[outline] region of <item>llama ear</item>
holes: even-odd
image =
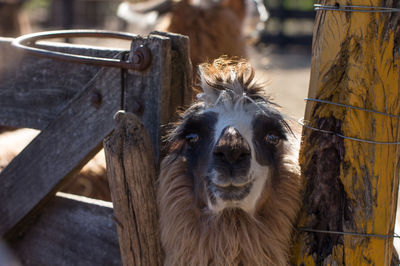
[[[216,103],[220,93],[220,91],[210,86],[206,79],[202,73],[200,73],[201,80],[201,84],[200,85],[203,92],[198,94],[197,97],[200,101],[202,101],[208,106],[212,106]]]

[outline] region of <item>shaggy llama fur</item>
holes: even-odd
[[[162,162],[159,180],[158,199],[162,244],[166,254],[165,265],[287,265],[293,227],[300,203],[300,174],[297,160],[298,148],[289,139],[277,145],[277,153],[276,164],[263,189],[262,194],[257,202],[254,213],[249,213],[239,208],[227,208],[219,212],[212,211],[204,204],[205,200],[204,190],[198,188],[202,183],[196,179],[194,169],[190,169],[189,164],[190,159],[185,151],[187,147],[185,139],[179,137],[175,129],[170,136],[170,153]],[[253,82],[254,72],[245,60],[238,62],[219,59],[212,64],[205,64],[201,66],[204,93],[194,105],[183,115],[184,119],[195,111],[211,104],[207,90],[213,89],[221,92],[229,88],[240,88],[250,102],[267,104],[271,102],[260,96],[261,86]]]

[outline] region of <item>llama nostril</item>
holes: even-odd
[[[213,155],[215,159],[216,159],[220,161],[228,163],[232,163],[232,159],[230,158],[229,153],[221,151],[214,151]]]
[[[245,152],[241,153],[238,157],[238,161],[242,161],[247,159],[250,158],[250,152]]]
[[[244,161],[250,158],[250,153],[248,150],[244,149],[234,149],[227,147],[223,147],[222,149],[218,149],[213,152],[213,156],[217,159],[231,164],[239,162]]]
[[[220,159],[225,159],[225,154],[222,152],[215,152],[213,153],[214,157],[216,157]]]
[[[229,153],[230,160],[233,162],[240,162],[245,160],[249,158],[250,158],[250,152],[244,149],[239,149],[241,150],[233,150],[233,151]]]

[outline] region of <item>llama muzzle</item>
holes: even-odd
[[[214,175],[211,181],[217,188],[223,191],[232,191],[244,188],[250,184],[250,178],[248,174],[251,163],[251,152],[249,144],[236,128],[232,126],[228,126],[223,129],[221,134],[215,145],[212,154],[212,168],[217,174]]]

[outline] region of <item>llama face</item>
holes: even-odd
[[[157,200],[160,213],[160,227],[162,242],[166,256],[165,265],[287,265],[291,234],[296,215],[300,206],[300,171],[296,156],[297,152],[293,134],[281,115],[267,98],[263,97],[263,86],[254,81],[254,72],[248,62],[244,60],[229,59],[223,57],[200,66],[201,89],[204,92],[198,95],[198,100],[184,112],[180,120],[169,135],[170,150],[161,163]]]
[[[177,128],[176,133],[183,142],[182,148],[187,159],[195,187],[195,194],[198,198],[198,202],[213,212],[219,212],[226,208],[240,208],[249,213],[253,213],[260,198],[264,197],[265,189],[272,174],[276,169],[278,157],[277,153],[282,141],[286,141],[286,124],[280,114],[266,101],[255,102],[245,98],[236,98],[228,93],[226,101],[210,106],[203,104],[198,104],[187,111],[183,123]]]
[[[193,179],[194,194],[199,207],[217,213],[227,208],[240,208],[249,213],[255,213],[259,201],[267,198],[269,189],[277,180],[274,174],[280,164],[281,157],[284,153],[283,148],[287,133],[290,129],[280,113],[275,109],[273,104],[261,95],[262,87],[253,81],[254,72],[246,61],[232,61],[223,58],[215,60],[213,64],[204,64],[200,66],[201,87],[203,91],[198,97],[199,101],[192,106],[184,113],[183,120],[171,134],[172,150],[186,159],[188,175]]]

